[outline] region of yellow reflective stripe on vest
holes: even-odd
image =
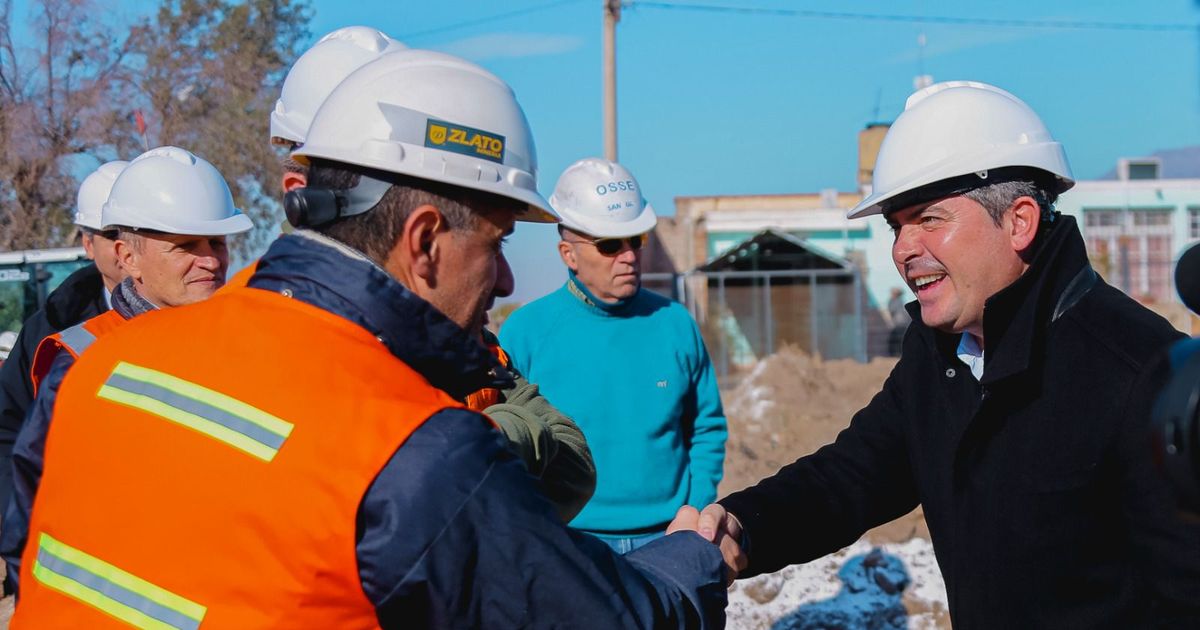
[[[268,462],[272,460],[291,432],[294,425],[259,409],[223,394],[168,374],[121,361],[97,393],[99,397],[139,409],[195,430]]]
[[[206,607],[170,592],[84,552],[58,541],[44,532],[40,534],[33,574],[38,581],[50,588],[98,609],[138,628],[158,630],[197,630],[206,613]]]

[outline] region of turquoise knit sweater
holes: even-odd
[[[657,529],[668,523],[683,503],[701,508],[713,501],[722,475],[727,428],[712,365],[694,320],[681,305],[644,289],[630,299],[611,305],[599,301],[572,276],[564,287],[515,311],[500,330],[501,344],[521,373],[538,385],[548,401],[576,421],[586,437],[594,457],[597,473],[596,494],[570,525],[584,530],[612,534]]]

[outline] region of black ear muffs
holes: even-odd
[[[306,228],[319,226],[343,217],[355,216],[369,211],[377,205],[392,185],[389,181],[362,174],[357,185],[349,189],[337,190],[315,187],[298,188],[286,193],[284,197],[284,210],[290,224],[296,228]]]
[[[297,228],[306,228],[318,226],[328,223],[338,218],[347,200],[335,190],[307,187],[295,189],[286,193],[284,197],[284,208],[288,223]]]

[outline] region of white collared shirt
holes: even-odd
[[[956,353],[958,357],[963,363],[969,367],[972,374],[977,381],[981,380],[984,369],[984,350],[979,344],[977,339],[969,333],[963,333],[960,340]]]

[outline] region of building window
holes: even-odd
[[[1088,228],[1107,227],[1116,226],[1119,221],[1119,216],[1120,210],[1114,210],[1084,209],[1085,225]]]
[[[1165,303],[1171,301],[1173,293],[1172,262],[1171,257],[1173,236],[1171,226],[1173,209],[1141,208],[1120,209],[1104,208],[1100,209],[1084,209],[1085,237],[1090,260],[1098,272],[1110,283],[1140,301]],[[1200,237],[1200,206],[1189,213],[1189,233]]]
[[[1188,239],[1200,239],[1200,207],[1188,207]]]
[[[1171,212],[1168,210],[1147,210],[1145,211],[1132,211],[1133,223],[1134,227],[1163,226],[1169,226],[1171,221]]]

